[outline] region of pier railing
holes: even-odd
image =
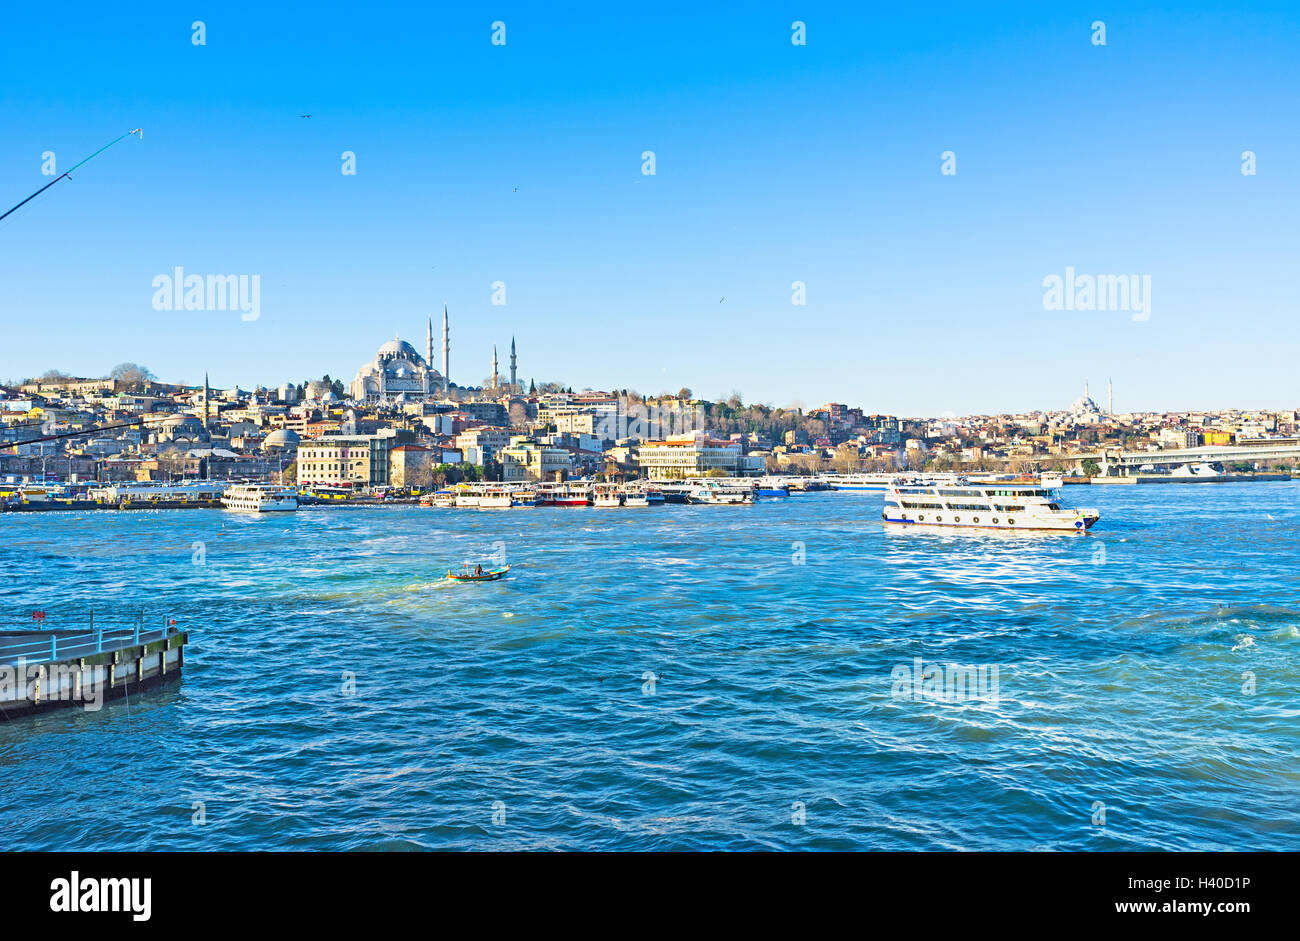
[[[182,631],[174,617],[149,616],[143,610],[113,609],[106,612],[89,609],[63,610],[34,608],[17,612],[11,609],[0,612],[0,664],[53,662],[88,657],[100,653],[153,642]]]

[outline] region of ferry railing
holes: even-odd
[[[114,611],[109,625],[102,615],[97,619],[95,610],[80,611],[73,614],[37,609],[27,611],[22,615],[0,616],[0,622],[10,622],[0,629],[0,664],[31,663],[46,663],[79,658],[151,642],[171,636],[180,630],[174,617],[146,618],[144,611],[128,612]],[[22,627],[10,626],[19,617],[29,625]],[[60,626],[60,624],[85,624],[84,628]]]

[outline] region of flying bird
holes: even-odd
[[[303,114],[298,117],[303,118],[309,119],[313,116],[310,114]]]

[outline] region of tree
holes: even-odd
[[[1091,477],[1100,475],[1100,467],[1093,459],[1085,459],[1081,465],[1081,469],[1084,476]]]
[[[687,387],[682,387],[678,392],[676,397],[680,400],[691,400],[693,397],[692,390]]]
[[[119,364],[112,369],[109,375],[111,379],[124,382],[132,386],[138,386],[156,380],[156,376],[147,368],[134,363],[126,362]]]

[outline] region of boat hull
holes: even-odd
[[[906,527],[917,529],[963,530],[1032,531],[1038,532],[1083,533],[1089,530],[1097,521],[1097,517],[1083,517],[1078,519],[1057,521],[1037,520],[1030,518],[1010,524],[1002,521],[996,524],[985,522],[937,522],[892,518],[882,513],[882,520],[887,526]]]
[[[458,573],[451,570],[447,571],[447,579],[455,581],[470,581],[474,582],[489,581],[494,581],[502,578],[510,571],[510,566],[505,566],[504,568],[487,571],[480,575],[465,573]]]

